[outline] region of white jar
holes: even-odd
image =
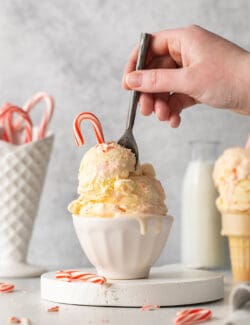
[[[199,141],[191,142],[192,158],[187,167],[184,178],[182,187],[181,240],[181,249],[182,263],[188,266],[198,268],[214,268],[224,266],[226,261],[225,240],[220,234],[221,228],[221,220],[219,212],[216,207],[215,202],[218,195],[213,183],[212,177],[212,173],[214,165],[214,160],[216,156],[217,142],[212,142]]]

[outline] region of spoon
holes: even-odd
[[[140,92],[136,91],[133,90],[131,96],[128,114],[126,129],[124,133],[120,139],[119,138],[118,144],[126,148],[131,149],[131,151],[135,154],[136,160],[136,164],[137,166],[139,160],[139,156],[138,147],[133,134],[133,129],[136,113],[136,111],[140,94]],[[141,33],[141,37],[140,41],[139,50],[136,66],[136,70],[140,70],[144,67],[151,36],[151,34],[143,33]]]

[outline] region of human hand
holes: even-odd
[[[139,104],[142,114],[149,115],[154,111],[160,121],[168,121],[172,127],[178,127],[181,121],[180,114],[183,109],[198,103],[202,103],[219,108],[226,108],[246,115],[250,115],[250,90],[249,92],[250,80],[249,74],[250,66],[250,54],[243,49],[221,37],[206,30],[198,26],[190,26],[190,27],[172,30],[166,30],[153,34],[147,59],[146,70],[134,71],[137,59],[138,51],[138,47],[135,48],[129,58],[124,71],[122,84],[125,89],[133,89],[141,92]]]

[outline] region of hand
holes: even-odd
[[[166,30],[153,34],[147,59],[146,70],[134,71],[137,59],[138,51],[138,47],[135,48],[130,56],[124,72],[122,84],[125,89],[133,89],[141,92],[139,104],[142,114],[149,115],[154,111],[160,121],[168,121],[172,127],[178,127],[181,121],[180,114],[183,109],[191,106],[197,103],[202,103],[219,108],[227,108],[242,114],[250,115],[250,54],[243,49],[219,36],[212,33],[198,26],[193,26],[185,28],[172,30]]]

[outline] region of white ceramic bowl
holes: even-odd
[[[133,218],[129,216],[116,218],[106,218],[84,217],[73,215],[73,224],[82,248],[89,261],[96,267],[97,273],[110,279],[127,279],[144,278],[148,276],[151,267],[159,257],[166,243],[171,227],[173,220],[173,216],[154,216],[145,218],[143,223],[139,222],[142,219]]]

